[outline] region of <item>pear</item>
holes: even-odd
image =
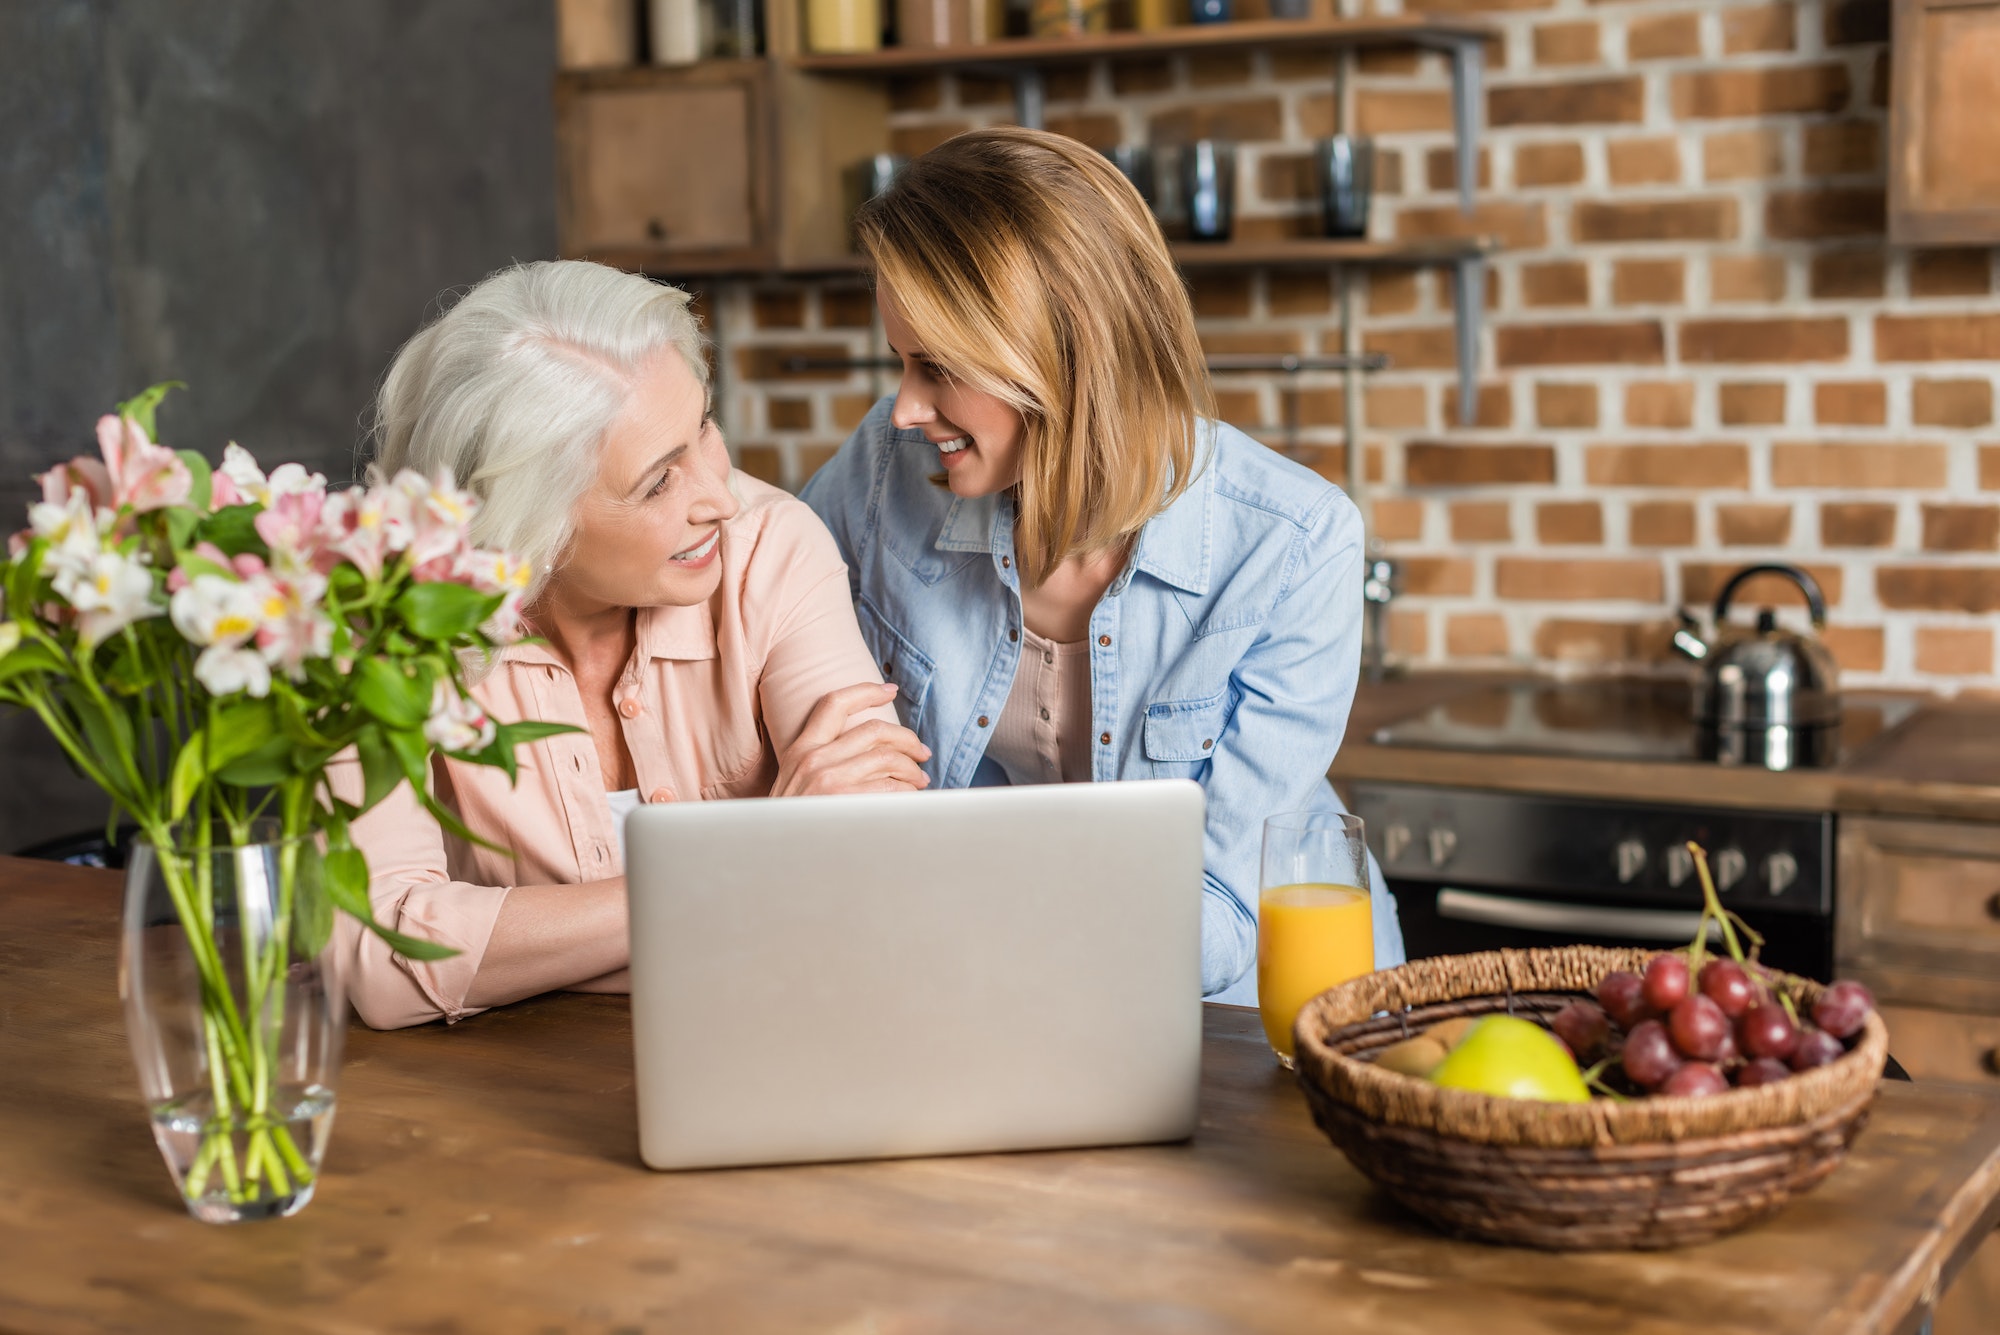
[[[1381,1050],[1375,1058],[1376,1066],[1419,1078],[1426,1078],[1447,1056],[1447,1046],[1426,1034],[1403,1040]]]
[[[1573,1057],[1548,1031],[1522,1018],[1491,1014],[1478,1020],[1469,1033],[1429,1075],[1434,1084],[1507,1098],[1559,1102],[1587,1102],[1591,1097]]]

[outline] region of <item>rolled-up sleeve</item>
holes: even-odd
[[[791,501],[767,523],[747,572],[743,601],[747,615],[755,608],[762,661],[757,686],[762,718],[774,750],[781,756],[797,737],[814,706],[830,691],[858,684],[882,682],[881,670],[860,634],[845,562],[823,523],[803,505]],[[853,715],[849,727],[871,719],[897,723],[894,707],[884,706]]]
[[[1252,970],[1256,961],[1262,822],[1271,814],[1329,806],[1334,801],[1325,776],[1343,738],[1358,679],[1362,616],[1362,533],[1358,513],[1345,494],[1332,493],[1325,507],[1296,538],[1292,571],[1273,609],[1230,678],[1237,705],[1217,742],[1206,782],[1205,875],[1203,918],[1203,992],[1210,997],[1227,990]]]
[[[405,934],[452,948],[459,953],[439,961],[413,961],[393,951],[387,943],[345,913],[339,916],[335,937],[348,995],[359,1017],[373,1029],[394,1029],[442,1019],[455,1021],[480,1011],[465,1000],[479,969],[509,887],[476,885],[450,878],[443,831],[405,783],[351,825],[351,837],[369,861],[371,908],[378,923]],[[360,765],[349,755],[330,765],[327,778],[337,797],[357,803],[363,790]]]

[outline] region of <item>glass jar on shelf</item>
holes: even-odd
[[[1030,33],[1036,37],[1065,37],[1108,32],[1110,27],[1110,0],[1032,0],[1030,8]]]

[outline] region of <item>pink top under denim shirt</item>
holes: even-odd
[[[882,677],[857,628],[845,566],[828,532],[802,502],[739,472],[733,481],[743,509],[722,526],[720,587],[704,605],[640,609],[636,650],[613,694],[645,803],[766,796],[778,775],[777,754],[795,740],[813,706],[829,691]],[[512,852],[512,857],[447,835],[405,786],[353,825],[354,839],[370,859],[372,907],[378,920],[402,932],[450,945],[462,953],[439,962],[409,962],[343,915],[337,936],[355,1009],[371,1027],[390,1028],[475,1014],[465,1000],[509,888],[515,884],[583,883],[623,874],[621,842],[591,736],[578,733],[547,738],[519,748],[517,786],[501,770],[435,757],[432,764],[433,794],[472,830]],[[583,703],[570,672],[546,646],[529,643],[509,649],[472,693],[493,718],[587,724]],[[335,764],[329,776],[345,798],[359,796],[359,764]],[[855,717],[896,720],[885,708]]]

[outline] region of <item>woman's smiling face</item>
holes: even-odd
[[[731,466],[723,438],[710,413],[707,391],[678,351],[667,347],[654,354],[640,369],[625,407],[604,434],[597,479],[578,506],[573,541],[554,578],[565,600],[575,607],[691,606],[708,600],[720,582],[719,542],[721,526],[741,508],[729,485]]]
[[[878,283],[877,300],[888,344],[903,362],[903,372],[892,411],[892,423],[897,429],[919,429],[936,446],[950,491],[959,496],[976,497],[995,494],[1018,484],[1022,478],[1024,422],[1020,412],[1003,400],[974,388],[932,360],[904,319],[887,285]]]

